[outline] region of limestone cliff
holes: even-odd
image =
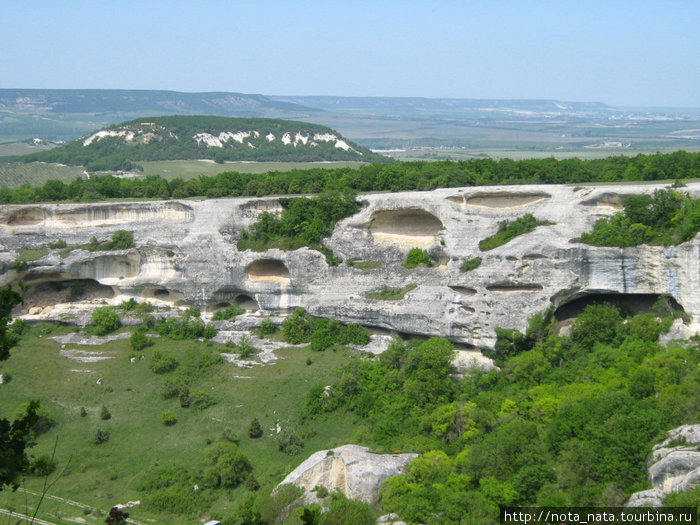
[[[320,253],[306,248],[293,251],[239,252],[235,246],[242,230],[250,227],[261,212],[281,209],[276,198],[152,202],[3,206],[0,210],[0,266],[5,263],[0,285],[23,279],[31,286],[23,312],[31,319],[52,318],[71,287],[81,285],[88,291],[84,298],[118,302],[130,297],[164,303],[185,302],[209,312],[235,302],[264,315],[285,313],[300,306],[317,315],[402,333],[446,337],[460,344],[489,348],[495,341],[495,326],[525,329],[528,317],[553,305],[563,318],[589,295],[606,294],[625,300],[632,306],[649,302],[659,295],[671,298],[694,318],[690,328],[697,331],[700,312],[700,240],[669,247],[642,246],[624,249],[593,247],[574,241],[598,219],[619,211],[624,196],[641,192],[652,193],[660,185],[613,185],[605,186],[544,185],[527,186],[476,187],[418,192],[361,195],[362,211],[338,223],[326,244],[344,260],[373,262],[370,268],[345,263],[331,268]],[[22,271],[8,269],[23,248],[45,246],[62,238],[69,246],[85,243],[93,236],[106,241],[118,228],[133,231],[137,248],[113,252],[74,250],[62,258],[58,250],[51,250]],[[486,253],[479,250],[478,241],[497,232],[499,221],[518,218],[527,212],[551,223]],[[401,265],[411,247],[426,248],[440,264],[432,268],[407,269]],[[417,286],[398,301],[370,299],[366,295],[385,286],[402,287],[412,284]],[[464,259],[478,256],[484,260],[477,269],[467,272],[459,270]],[[700,183],[692,183],[684,190],[696,197],[700,195]]]

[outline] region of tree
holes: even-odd
[[[96,325],[96,333],[99,335],[104,335],[118,329],[120,325],[120,318],[116,311],[111,307],[106,306],[95,309],[92,314],[91,322]]]
[[[263,434],[263,430],[257,418],[253,418],[249,427],[248,432],[249,437],[255,439],[261,437]]]
[[[129,513],[124,512],[117,507],[114,507],[110,510],[109,515],[105,521],[106,525],[123,525],[127,523],[127,518],[129,517]]]
[[[5,418],[0,419],[0,491],[7,485],[11,486],[14,491],[18,486],[17,479],[22,471],[28,469],[29,463],[25,450],[30,446],[30,437],[31,429],[36,425],[38,418],[39,401],[31,401],[23,415],[11,422]],[[8,331],[12,308],[22,301],[21,296],[8,287],[0,291],[0,361],[8,359],[10,350],[17,342],[17,335]]]

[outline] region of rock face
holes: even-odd
[[[695,333],[700,326],[700,239],[677,246],[643,246],[628,248],[593,247],[575,241],[599,219],[619,211],[623,198],[634,193],[651,193],[661,185],[609,186],[538,185],[439,189],[434,191],[360,195],[363,210],[339,222],[326,245],[347,262],[330,268],[321,253],[305,248],[293,251],[270,250],[266,252],[238,251],[235,242],[262,212],[282,209],[277,198],[218,199],[190,201],[2,206],[0,217],[0,286],[23,278],[30,287],[23,310],[29,319],[51,318],[52,307],[77,285],[87,289],[85,298],[116,303],[131,297],[168,305],[180,301],[208,312],[236,303],[265,315],[283,315],[304,306],[311,314],[400,333],[447,337],[454,342],[477,348],[494,346],[496,326],[525,330],[529,317],[553,305],[561,317],[581,306],[581,302],[595,297],[618,298],[633,309],[663,296],[693,317],[689,330]],[[136,249],[107,252],[72,251],[64,258],[54,249],[19,273],[8,268],[23,248],[45,246],[62,238],[69,246],[85,243],[93,236],[104,242],[118,229],[133,231]],[[479,250],[478,242],[498,231],[499,221],[516,219],[527,212],[551,223],[486,253]],[[432,268],[404,269],[405,254],[413,247],[425,248],[439,264]],[[385,286],[400,288],[417,285],[400,300],[379,300],[366,297]],[[465,259],[482,257],[481,265],[470,272],[459,270]],[[700,183],[691,183],[683,190],[700,197]],[[371,263],[367,265],[346,264],[350,260]]]
[[[339,490],[348,498],[373,504],[378,502],[381,485],[387,478],[400,474],[412,459],[418,456],[417,454],[371,454],[367,448],[356,445],[345,445],[331,450],[325,450],[314,453],[283,480],[281,484],[295,484],[308,492],[318,486],[323,487],[330,491]]]
[[[685,425],[670,431],[668,439],[653,448],[649,470],[649,475],[653,488],[648,490],[632,494],[627,506],[661,506],[665,496],[673,492],[684,492],[689,491],[700,484],[700,424],[694,425]]]

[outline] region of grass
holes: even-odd
[[[49,249],[44,246],[34,248],[25,248],[20,250],[17,260],[24,262],[31,262],[39,259],[43,257],[49,253]]]
[[[135,486],[144,471],[155,465],[182,464],[191,472],[201,468],[207,443],[221,439],[224,430],[229,429],[240,441],[240,447],[252,463],[263,494],[271,488],[314,451],[351,442],[355,422],[341,414],[316,419],[307,427],[298,420],[309,388],[354,355],[352,350],[314,353],[312,366],[305,363],[312,351],[305,349],[285,349],[277,352],[278,364],[239,369],[225,362],[213,366],[194,380],[189,388],[205,392],[216,400],[216,404],[204,410],[181,408],[177,399],[163,400],[160,395],[162,381],[179,372],[157,375],[151,371],[149,357],[154,351],[170,352],[182,363],[190,356],[205,352],[226,352],[225,346],[194,341],[177,342],[162,338],[155,339],[155,345],[142,351],[146,358],[129,363],[129,340],[115,341],[101,346],[79,349],[103,352],[115,359],[91,363],[77,363],[59,355],[60,345],[46,336],[71,331],[68,327],[34,326],[2,365],[1,373],[13,375],[12,381],[1,386],[0,413],[11,416],[19,405],[31,399],[40,399],[43,407],[56,418],[58,425],[37,440],[31,455],[50,454],[57,438],[58,473],[67,465],[67,471],[51,490],[50,494],[79,502],[106,512],[115,504],[142,499]],[[275,437],[270,430],[278,423],[285,429],[295,429],[298,434],[309,434],[302,452],[294,457],[278,451]],[[82,516],[89,523],[103,523],[105,519],[83,515],[81,510],[49,499],[41,507],[39,517],[56,523],[55,511],[67,516]],[[176,525],[194,523],[194,516],[171,516],[150,512],[137,505],[129,511],[135,520]],[[244,487],[233,490],[220,490],[210,512],[212,516],[225,517],[245,491]],[[24,512],[24,493],[1,491],[0,506]],[[247,437],[247,429],[253,417],[259,419],[266,433],[256,441]],[[110,441],[101,445],[93,445],[93,436],[98,428],[110,431]],[[28,490],[40,491],[43,479],[29,476],[26,483]],[[178,422],[172,426],[162,425],[161,416],[171,410]],[[104,404],[113,415],[108,421],[99,420],[99,411]],[[80,417],[81,406],[87,409],[88,416]]]
[[[380,261],[361,261],[359,262],[354,262],[351,266],[360,270],[364,271],[368,271],[381,268],[383,265]]]
[[[384,300],[398,300],[403,299],[406,294],[416,288],[418,286],[415,284],[409,284],[402,288],[398,288],[383,286],[380,291],[367,294],[365,297],[369,299]]]
[[[0,186],[5,186],[11,188],[17,188],[25,184],[32,186],[43,186],[48,180],[55,179],[59,180],[67,184],[73,181],[77,177],[81,177],[83,168],[75,166],[64,166],[55,164],[35,163],[0,163]]]

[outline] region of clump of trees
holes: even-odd
[[[330,265],[335,265],[340,262],[329,249],[321,244],[322,239],[329,236],[338,220],[354,214],[360,209],[360,205],[356,202],[354,193],[346,191],[323,192],[318,197],[285,199],[279,200],[284,208],[280,215],[264,211],[248,231],[243,231],[237,245],[239,250],[264,250],[272,248],[279,248],[285,250],[292,250],[305,246],[322,251]]]
[[[660,245],[674,245],[691,240],[700,230],[700,199],[695,199],[672,188],[657,190],[651,195],[644,194],[629,196],[623,202],[624,210],[608,218],[598,219],[592,231],[582,234],[580,241],[597,246],[610,246],[627,247],[641,244]]]
[[[310,343],[310,348],[315,351],[321,351],[336,345],[346,345],[350,344],[365,345],[370,342],[369,331],[364,327],[353,324],[344,324],[337,320],[331,320],[323,318],[313,318],[302,308],[297,308],[282,324],[282,332],[284,340],[292,344]]]

